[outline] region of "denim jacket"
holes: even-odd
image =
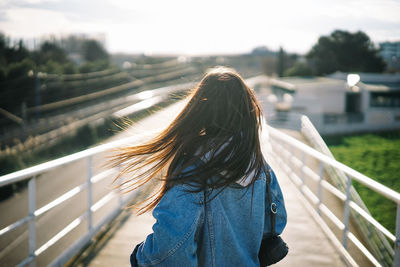
[[[259,266],[258,254],[262,238],[270,233],[271,229],[270,222],[270,207],[266,191],[266,176],[263,171],[259,178],[255,181],[253,195],[251,187],[241,188],[228,187],[204,205],[204,193],[188,193],[188,185],[176,185],[165,194],[153,211],[153,217],[157,220],[153,227],[153,232],[143,242],[136,246],[131,256],[131,266],[169,266],[173,267],[208,266]],[[272,201],[277,204],[276,225],[276,233],[281,234],[286,224],[287,216],[282,193],[274,172],[268,165],[266,170],[270,172]]]

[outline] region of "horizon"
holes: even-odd
[[[0,32],[15,40],[41,39],[45,36],[55,36],[59,38],[71,34],[104,36],[105,48],[113,54],[183,55],[190,56],[235,55],[250,53],[255,47],[266,47],[272,51],[278,51],[280,46],[289,53],[304,54],[308,52],[321,36],[328,36],[335,30],[342,30],[351,32],[364,31],[375,45],[387,41],[391,42],[400,40],[400,1],[394,0],[379,1],[373,0],[337,0],[329,2],[310,0],[299,2],[292,0],[269,2],[254,0],[232,3],[226,0],[215,2],[206,0],[201,3],[191,3],[174,0],[166,2],[154,0],[136,3],[126,0],[104,0],[79,2],[79,0],[0,0]]]

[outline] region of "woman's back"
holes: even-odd
[[[213,199],[204,205],[204,192],[192,193],[188,192],[192,189],[189,185],[177,185],[168,191],[154,210],[153,215],[157,222],[153,227],[153,233],[147,237],[145,241],[139,245],[133,254],[138,265],[145,266],[259,266],[258,253],[262,238],[270,233],[269,205],[266,194],[266,177],[264,173],[254,182],[254,188],[244,187],[238,184],[229,187],[220,192],[215,191],[207,197]],[[273,200],[277,205],[276,232],[280,235],[286,224],[286,213],[283,201],[282,193],[273,171],[267,166],[271,179],[271,191]]]
[[[207,205],[206,213],[206,217],[203,236],[204,239],[200,251],[199,256],[199,266],[259,266],[258,259],[258,253],[263,233],[265,221],[265,178],[257,180],[254,184],[254,192],[250,189],[244,188],[239,189],[228,187]]]

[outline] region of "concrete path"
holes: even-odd
[[[291,181],[277,166],[273,166],[281,186],[284,195],[288,216],[288,224],[281,237],[288,243],[289,249],[289,253],[287,257],[275,266],[346,266],[337,252],[319,226],[314,220],[302,202],[302,198],[304,198],[299,192],[295,185]]]

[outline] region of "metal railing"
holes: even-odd
[[[114,142],[102,145],[92,148],[29,168],[0,177],[0,187],[23,181],[28,181],[28,215],[0,230],[0,238],[6,234],[11,232],[28,223],[29,247],[29,256],[16,266],[36,266],[36,258],[50,248],[74,229],[86,222],[88,226],[86,234],[79,238],[63,252],[51,261],[50,266],[62,266],[86,245],[105,224],[109,222],[119,214],[121,210],[133,198],[136,191],[124,195],[115,190],[110,191],[95,202],[93,196],[93,186],[106,178],[114,177],[118,170],[117,168],[104,170],[93,176],[93,157],[96,155],[125,144],[138,142],[141,136],[135,136]],[[86,181],[40,207],[36,207],[37,200],[36,191],[36,183],[38,176],[53,169],[75,162],[81,160],[87,160]],[[76,196],[86,189],[87,195],[86,211],[82,214],[72,220],[69,224],[39,247],[37,245],[37,219],[53,209],[57,207]],[[98,210],[108,203],[113,201],[118,200],[117,205],[113,207],[99,223],[94,223],[93,217]]]
[[[313,207],[319,216],[318,222],[323,225],[330,231],[328,235],[336,246],[338,250],[344,254],[344,258],[349,266],[359,266],[350,255],[348,251],[348,241],[351,241],[360,252],[375,266],[382,266],[381,264],[354,234],[349,230],[350,216],[350,209],[366,220],[374,227],[394,243],[393,254],[393,266],[400,266],[400,194],[393,190],[356,171],[341,163],[323,154],[282,132],[266,125],[267,130],[263,137],[268,139],[274,157],[277,162],[287,174]],[[353,180],[357,181],[388,199],[394,202],[397,206],[397,211],[395,235],[388,230],[356,203],[351,198],[351,186]],[[324,171],[328,166],[338,170],[346,174],[347,179],[344,193],[327,181],[324,177]],[[343,202],[343,218],[338,218],[323,202],[323,189],[335,196]],[[336,226],[336,230],[342,231],[342,237],[340,242],[322,218],[323,214],[332,224]],[[307,186],[306,181],[309,178],[317,183],[317,192],[315,193]],[[307,158],[315,159],[318,163],[318,171],[314,171],[309,165],[310,159]],[[295,173],[294,168],[298,168],[300,174]]]
[[[47,121],[40,122],[27,126],[28,132],[34,136],[17,145],[15,145],[4,150],[0,150],[0,155],[14,152],[25,152],[31,149],[36,149],[46,144],[63,138],[70,133],[75,131],[81,127],[99,119],[113,117],[117,114],[125,114],[118,117],[131,115],[127,112],[131,106],[135,105],[140,107],[131,112],[142,110],[150,107],[142,104],[151,102],[152,106],[166,99],[168,95],[187,90],[192,87],[195,83],[183,83],[170,86],[165,86],[128,95],[123,98],[104,101],[100,104],[90,106],[84,109],[69,112],[68,116],[62,115],[55,116]],[[5,136],[0,137],[3,141],[12,138],[18,138],[25,133],[15,130]],[[128,106],[129,103],[135,103],[130,105]],[[127,107],[122,109],[120,107]]]
[[[378,230],[370,226],[370,223],[361,216],[359,216],[357,212],[351,209],[350,212],[351,218],[362,236],[365,242],[371,249],[375,257],[385,264],[390,264],[393,260],[393,249],[383,234]],[[319,133],[314,126],[308,117],[304,115],[300,116],[301,126],[301,131],[313,148],[322,153],[334,159],[333,155]],[[325,169],[329,177],[331,183],[343,193],[347,192],[346,191],[347,178],[346,174],[339,170],[330,166],[326,166]],[[350,187],[350,193],[351,197],[354,202],[364,210],[362,211],[366,213],[370,216],[369,210],[354,187]]]

